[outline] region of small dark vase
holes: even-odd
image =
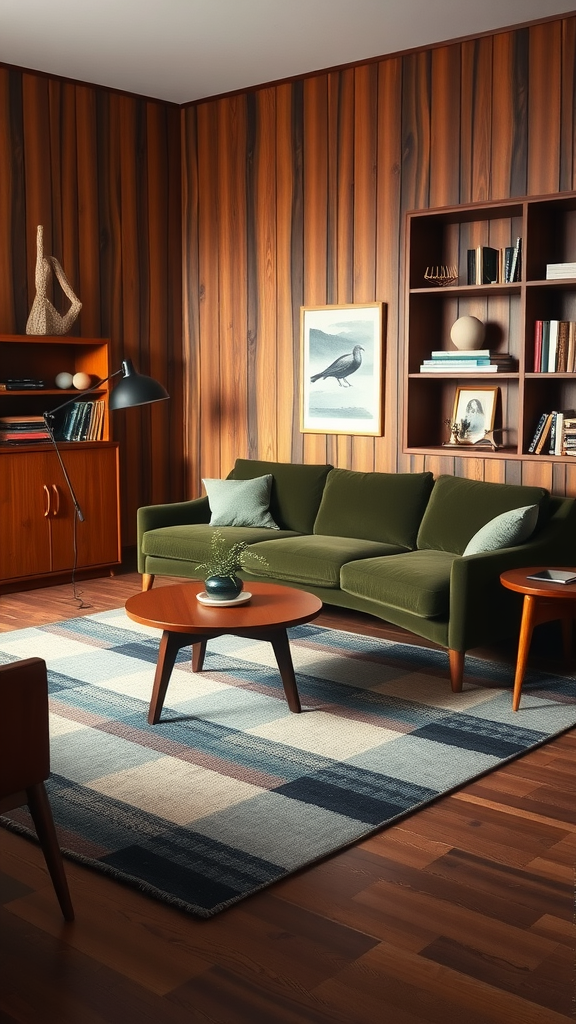
[[[207,595],[214,600],[231,600],[239,596],[243,588],[243,582],[239,577],[219,576],[215,575],[205,579],[205,590]]]

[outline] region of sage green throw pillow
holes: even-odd
[[[210,526],[258,527],[278,530],[279,528],[269,512],[270,496],[273,475],[268,474],[248,480],[237,480],[203,479],[211,511]]]
[[[539,510],[538,505],[529,505],[524,507],[513,509],[496,516],[481,528],[471,539],[463,552],[463,556],[472,555],[516,545],[521,543],[529,538],[535,530],[538,518]]]

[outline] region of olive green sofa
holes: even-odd
[[[492,483],[450,476],[435,478],[428,472],[410,474],[364,473],[319,465],[288,464],[239,459],[228,478],[242,481],[272,474],[270,512],[279,529],[238,526],[218,527],[230,541],[244,540],[254,552],[265,556],[267,565],[255,562],[258,571],[243,574],[246,579],[270,580],[316,593],[325,603],[369,613],[444,646],[449,651],[451,686],[456,692],[462,688],[465,651],[517,635],[522,599],[499,583],[500,572],[522,566],[576,564],[576,501],[551,495],[542,487]],[[208,557],[213,530],[208,497],[188,501],[142,508],[138,512],[138,567],[143,576],[143,589],[150,589],[155,575],[197,578],[196,566]],[[530,539],[512,546],[464,556],[467,544],[480,529],[502,513],[528,506],[538,506],[538,521]]]

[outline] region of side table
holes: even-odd
[[[572,651],[572,638],[573,622],[576,617],[576,584],[565,584],[527,579],[528,576],[550,566],[538,566],[505,571],[499,578],[503,586],[524,595],[513,695],[512,708],[517,711],[520,703],[522,687],[533,630],[536,625],[550,621],[561,620],[564,656],[566,661],[570,659]],[[575,571],[573,567],[560,567]]]

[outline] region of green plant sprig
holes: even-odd
[[[221,576],[233,579],[239,570],[247,568],[247,561],[256,560],[267,566],[267,559],[263,556],[247,549],[247,542],[243,541],[228,544],[220,530],[214,530],[211,541],[211,549],[210,554],[206,561],[197,565],[196,569],[203,573],[205,579],[214,576]]]

